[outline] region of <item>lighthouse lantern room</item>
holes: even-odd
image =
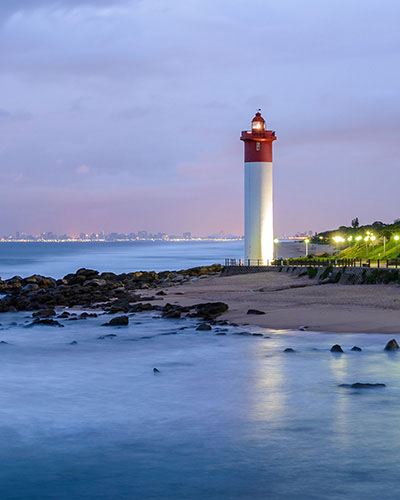
[[[244,170],[245,234],[245,258],[254,264],[270,265],[274,258],[273,210],[273,177],[272,144],[276,139],[275,131],[267,130],[265,121],[261,114],[261,110],[258,110],[253,118],[251,131],[243,131],[240,138],[244,143]]]

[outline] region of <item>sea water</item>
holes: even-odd
[[[399,497],[398,490],[400,453],[398,423],[400,411],[400,356],[383,350],[391,335],[355,335],[284,331],[228,326],[222,331],[196,331],[197,319],[166,320],[155,313],[133,314],[127,327],[101,326],[111,318],[107,315],[77,321],[61,320],[63,328],[43,326],[27,327],[33,321],[29,312],[0,314],[0,500],[195,500],[300,499],[393,500]],[[82,262],[69,251],[59,257],[44,244],[49,254],[28,256],[24,268],[14,254],[8,256],[10,274],[31,274],[35,272],[57,276],[83,266],[127,271],[144,266],[127,266],[132,256],[123,261],[109,250],[108,260],[94,259],[91,251],[81,252]],[[386,388],[354,389],[338,386],[355,382],[386,383]],[[332,355],[329,350],[334,343],[341,344],[345,353]],[[188,257],[184,264],[171,260],[171,268],[187,267]],[[349,351],[354,344],[363,348],[362,352]],[[294,353],[282,352],[288,347],[295,349]]]
[[[385,353],[383,348],[390,335],[342,335],[248,329],[246,333],[260,333],[264,336],[244,335],[241,327],[224,327],[224,335],[196,330],[197,321],[193,319],[166,320],[149,313],[131,315],[129,327],[105,327],[108,316],[75,321],[61,320],[65,327],[25,327],[32,321],[25,312],[1,315],[0,348],[1,403],[0,408],[0,498],[5,500],[138,499],[234,499],[397,499],[400,456],[398,422],[400,410],[400,357],[395,353]],[[357,390],[339,387],[342,383],[358,382],[386,383],[386,388]],[[341,343],[345,354],[332,354],[328,350],[333,343]],[[363,352],[350,352],[354,343],[363,348]],[[295,348],[295,353],[282,352],[288,347]]]
[[[244,248],[244,242],[240,240],[228,241],[152,241],[140,240],[129,242],[29,242],[25,243],[13,242],[0,242],[0,275],[2,279],[7,279],[13,276],[18,275],[25,277],[34,274],[39,274],[56,278],[60,278],[83,267],[109,272],[121,273],[139,270],[148,271],[178,270],[197,266],[210,265],[216,263],[223,264],[226,258],[236,259],[243,258]],[[305,245],[301,242],[281,242],[276,248],[276,254],[283,258],[304,256]],[[329,245],[310,245],[310,252],[322,253],[331,249]]]

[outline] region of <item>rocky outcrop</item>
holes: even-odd
[[[31,311],[50,311],[59,306],[94,308],[101,308],[112,314],[121,313],[136,312],[134,306],[137,302],[155,300],[154,296],[141,297],[140,292],[146,290],[164,287],[168,287],[198,279],[204,276],[219,274],[222,269],[220,265],[215,265],[176,271],[166,271],[158,273],[153,271],[147,272],[136,272],[117,274],[109,272],[99,273],[98,271],[84,268],[79,269],[76,273],[67,274],[64,278],[56,280],[52,278],[36,275],[25,278],[18,276],[5,280],[0,280],[0,294],[6,294],[0,301],[0,312]],[[141,306],[137,305],[137,310],[151,310],[149,303]],[[221,312],[210,312],[209,316],[217,316]],[[157,294],[162,296],[165,292]]]
[[[330,352],[337,353],[343,353],[343,350],[340,345],[336,344],[331,347]]]
[[[264,315],[265,313],[266,312],[255,309],[249,309],[247,312],[248,315]]]
[[[381,388],[386,387],[386,384],[382,383],[365,383],[355,382],[357,383],[349,384],[340,384],[339,387],[350,388],[357,389],[368,388],[366,389],[373,388]]]
[[[119,316],[111,319],[109,322],[104,324],[103,326],[127,326],[129,323],[129,317],[124,315],[123,316]]]
[[[198,331],[208,331],[212,330],[212,328],[209,324],[205,323],[202,323],[198,325],[196,329]]]
[[[389,351],[394,351],[399,349],[399,345],[396,340],[397,339],[391,339],[386,345],[384,350]]]

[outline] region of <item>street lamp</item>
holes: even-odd
[[[366,256],[368,259],[368,250],[369,250],[368,246],[368,242],[370,238],[370,236],[368,235],[364,237],[364,241],[366,242]]]
[[[310,240],[309,239],[305,239],[304,242],[306,246],[306,252],[305,254],[307,258],[308,255],[308,245]]]
[[[399,235],[395,235],[394,238],[394,239],[396,243],[396,260],[398,256],[398,242],[400,238],[400,236]]]

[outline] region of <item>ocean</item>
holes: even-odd
[[[147,241],[143,240],[131,242],[67,242],[63,243],[41,242],[30,242],[26,243],[6,242],[0,243],[0,278],[7,279],[16,275],[26,277],[35,274],[60,278],[83,267],[102,271],[119,273],[139,270],[150,271],[176,270],[217,263],[223,264],[226,258],[243,258],[244,246],[244,241],[181,241],[177,242],[159,241]],[[304,255],[304,244],[300,242],[281,242],[278,247],[279,256],[285,258]],[[331,247],[324,245],[310,246],[310,251],[324,252]]]
[[[129,327],[103,327],[109,315],[75,321],[61,320],[65,328],[25,327],[32,321],[29,312],[0,314],[0,437],[0,499],[5,500],[279,500],[396,500],[398,496],[400,450],[396,439],[400,400],[399,355],[382,350],[391,336],[333,334],[227,326],[209,331],[196,331],[197,319],[161,319],[157,313],[131,314]],[[209,263],[209,259],[225,258],[225,252],[241,251],[241,242],[158,247],[159,261],[144,258],[157,249],[151,245],[141,247],[141,257],[131,255],[128,245],[94,246],[88,250],[43,244],[24,257],[18,243],[10,256],[0,244],[3,275],[39,273],[60,276],[82,266],[105,270],[122,271],[160,267],[177,268]],[[378,382],[387,384],[386,388],[361,390],[339,387],[341,383]],[[346,353],[333,355],[328,349],[339,342]],[[362,352],[349,351],[354,344],[363,348]],[[295,353],[282,352],[289,346]]]

